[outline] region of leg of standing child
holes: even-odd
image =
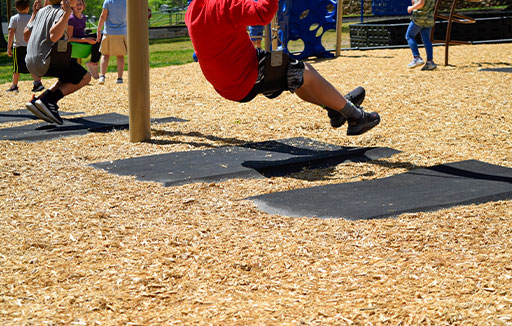
[[[119,84],[123,83],[123,76],[125,64],[125,60],[124,55],[120,55],[122,56],[117,56],[117,75],[118,77],[116,83],[120,83]]]
[[[427,57],[427,61],[422,70],[433,70],[437,68],[437,65],[434,63],[433,58],[433,48],[432,43],[430,39],[430,36],[432,28],[422,28],[420,32],[422,40],[424,44],[426,52]]]
[[[423,64],[424,62],[421,58],[416,40],[415,39],[416,35],[420,32],[421,28],[421,27],[417,25],[413,22],[411,21],[408,27],[405,37],[408,43],[413,55],[413,60],[409,63],[407,67],[410,68],[414,68],[418,66]]]
[[[19,91],[18,86],[19,78],[18,65],[18,61],[16,48],[9,48],[8,55],[13,57],[13,72],[12,83],[11,87],[6,91],[8,92],[17,92]]]
[[[99,84],[104,84],[105,80],[105,75],[107,71],[109,60],[110,56],[108,55],[102,54],[100,62],[100,71]]]

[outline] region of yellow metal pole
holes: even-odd
[[[343,0],[338,0],[337,3],[337,9],[336,30],[336,57],[340,56],[341,47],[342,31],[343,8]]]
[[[129,81],[128,85],[129,97],[129,130],[130,142],[139,142],[151,139],[150,118],[149,63],[149,39],[148,14],[148,0],[127,0],[128,46],[128,57]]]

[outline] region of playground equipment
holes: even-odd
[[[287,52],[294,58],[299,59],[315,56],[319,58],[327,58],[335,56],[330,51],[326,50],[322,43],[322,38],[327,30],[336,30],[336,55],[339,55],[341,44],[342,1],[330,0],[281,0],[279,3],[279,8],[276,14],[276,26],[279,44],[269,48],[271,29],[268,25],[265,33],[266,37],[266,51],[277,49]],[[304,49],[298,53],[290,53],[288,46],[290,41],[300,41],[304,44]]]
[[[459,0],[451,0],[450,11],[448,16],[440,13],[439,9],[442,3],[450,0],[436,0],[434,11],[434,18],[435,20],[439,19],[447,21],[447,27],[445,36],[445,40],[435,40],[434,38],[435,24],[432,29],[430,37],[433,43],[445,43],[445,66],[449,65],[448,64],[449,50],[449,44],[466,44],[470,43],[469,41],[451,40],[452,23],[470,24],[474,24],[476,22],[474,19],[467,16],[455,13],[455,9]],[[480,0],[473,1],[471,2],[480,2]]]
[[[338,5],[336,0],[281,0],[279,4],[279,9],[277,14],[280,30],[280,35],[284,50],[288,52],[288,42],[299,40],[303,42],[304,48],[300,53],[290,54],[297,59],[301,59],[313,56],[320,58],[326,58],[335,56],[324,48],[322,44],[322,36],[329,30],[336,30],[340,34],[342,29],[337,29],[337,9]],[[339,1],[341,5],[342,9],[342,1]]]
[[[149,140],[151,138],[150,121],[149,63],[149,51],[148,20],[147,16],[148,8],[148,2],[137,0],[127,0],[128,42],[128,64],[130,68],[128,88],[129,94],[129,137],[131,142],[137,142]]]

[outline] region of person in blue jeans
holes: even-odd
[[[408,27],[405,37],[412,51],[413,59],[407,66],[409,68],[414,68],[425,63],[422,70],[435,70],[437,67],[433,60],[433,48],[430,39],[431,30],[435,23],[434,14],[434,10],[435,0],[412,0],[412,5],[408,7],[408,13],[412,13],[411,17],[411,21]],[[418,33],[420,33],[426,51],[427,59],[426,64],[421,57],[418,48],[415,38]]]

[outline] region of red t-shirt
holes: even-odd
[[[254,85],[258,74],[258,64],[254,47],[245,28],[251,25],[266,25],[273,19],[278,7],[278,0],[193,0],[190,4],[185,17],[185,21],[203,74],[221,96],[234,101],[238,101],[244,98],[250,91]]]

